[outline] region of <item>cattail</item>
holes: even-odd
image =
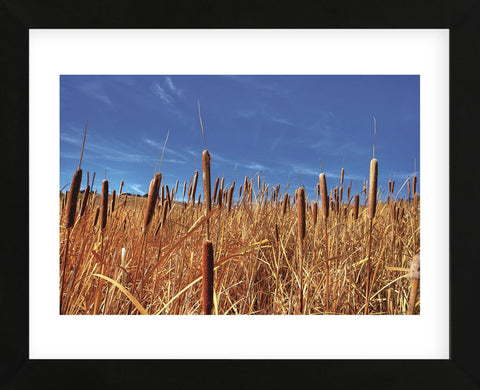
[[[298,230],[298,237],[303,240],[305,236],[305,191],[303,187],[298,188],[297,197],[297,208]]]
[[[183,197],[184,199],[186,192],[186,181],[184,181],[183,192],[182,198]]]
[[[411,192],[410,179],[408,179],[407,182],[408,196],[410,201],[411,196]]]
[[[210,156],[209,152],[205,149],[202,154],[202,170],[203,186],[205,205],[205,216],[209,213],[211,209],[211,190],[210,167]],[[206,239],[208,240],[210,239],[209,230],[209,219],[206,222]]]
[[[119,195],[121,195],[124,184],[124,180],[122,180],[120,184],[119,191]]]
[[[115,212],[114,211],[115,205],[115,201],[116,191],[114,188],[112,191],[111,208],[111,213]]]
[[[234,181],[233,183],[229,190],[228,195],[228,213],[230,213],[232,206],[233,199],[233,195],[235,183]]]
[[[347,188],[347,198],[348,202],[350,202],[351,188],[351,183]]]
[[[395,181],[395,180],[392,180],[391,189],[392,195],[394,191]]]
[[[101,207],[97,206],[94,220],[93,226],[96,226],[98,219],[100,208]]]
[[[353,216],[354,220],[356,220],[358,219],[359,205],[359,194],[356,194],[355,196],[354,205]]]
[[[415,174],[413,177],[413,195],[414,197],[417,192],[416,188],[417,182],[417,177]]]
[[[370,180],[368,204],[368,217],[370,220],[374,218],[375,214],[376,206],[377,188],[378,168],[378,162],[376,158],[372,158],[370,166]]]
[[[151,222],[153,216],[157,198],[158,198],[159,189],[160,187],[162,176],[160,173],[156,173],[153,179],[151,180],[148,195],[143,227],[143,231],[145,234]]]
[[[240,185],[239,190],[239,195],[238,195],[240,199],[242,193],[243,185]]]
[[[396,210],[396,205],[394,201],[391,205],[391,218],[393,222],[395,220]]]
[[[202,261],[202,294],[203,300],[202,304],[203,314],[206,315],[210,315],[213,307],[213,289],[214,267],[213,250],[213,246],[211,241],[208,240],[203,242]]]
[[[161,187],[161,206],[163,207],[165,203],[165,187],[163,184]]]
[[[217,191],[219,182],[219,178],[217,177],[214,185],[214,189],[212,198],[212,202],[215,203],[216,201],[217,195]]]
[[[344,168],[342,168],[341,171],[341,178],[340,182],[343,187],[344,177]]]
[[[199,171],[195,170],[193,181],[192,190],[192,195],[191,197],[193,205],[195,204],[195,199],[196,189],[198,177],[198,172]]]
[[[79,167],[76,171],[72,179],[70,191],[67,203],[67,212],[66,227],[67,229],[73,227],[75,221],[77,201],[78,195],[79,194],[82,177],[82,171]]]
[[[317,212],[318,206],[316,200],[313,204],[312,209],[312,221],[314,226],[316,225],[317,217]]]
[[[87,186],[84,192],[84,195],[82,201],[80,212],[80,213],[81,218],[84,214],[89,196],[90,192],[90,187],[88,183]]]
[[[105,228],[107,220],[108,202],[108,182],[105,178],[102,183],[102,202],[101,206],[102,208],[101,223],[101,227],[102,231]]]
[[[223,190],[220,188],[218,191],[218,197],[217,195],[218,205],[219,209],[221,209],[223,204]]]
[[[388,182],[388,192],[391,193],[392,193],[392,183],[390,179]]]
[[[166,204],[169,210],[170,208],[171,210],[171,200],[170,193],[168,185],[165,185],[166,199]]]
[[[420,254],[417,254],[413,257],[410,269],[411,292],[410,293],[409,304],[407,314],[412,315],[414,314],[417,293],[419,285],[420,277]]]
[[[283,201],[282,216],[284,216],[286,212],[288,203],[288,195],[289,194],[285,193]]]
[[[322,210],[323,218],[327,220],[329,213],[328,201],[327,189],[326,178],[324,173],[319,174],[320,187],[320,191],[322,206]]]
[[[343,199],[343,187],[340,187],[339,192],[339,202],[341,203]]]

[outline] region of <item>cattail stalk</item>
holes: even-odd
[[[232,207],[233,199],[233,195],[235,184],[235,182],[233,182],[233,183],[229,190],[228,195],[228,208],[227,210],[229,214],[230,212]]]
[[[372,230],[373,219],[375,215],[376,207],[377,184],[378,174],[378,161],[374,158],[372,158],[370,166],[370,170],[368,206],[369,230],[369,243],[367,263],[366,293],[365,308],[365,314],[368,314],[369,308],[369,304],[371,289],[371,252]]]
[[[72,179],[71,186],[67,202],[67,217],[65,226],[68,229],[73,227],[75,221],[77,201],[81,183],[82,177],[82,171],[79,167],[76,171]]]
[[[329,292],[330,288],[329,277],[330,271],[328,253],[328,226],[329,204],[329,199],[328,194],[325,174],[321,173],[319,176],[320,186],[320,193],[322,205],[322,210],[323,218],[325,226],[325,253],[326,275],[326,287],[325,294],[326,306],[326,310],[329,311]]]
[[[195,205],[195,197],[197,184],[198,176],[198,172],[199,171],[195,170],[192,187],[192,191],[191,198],[193,206]]]
[[[154,177],[150,183],[145,214],[143,226],[143,233],[146,233],[149,226],[153,217],[155,206],[158,196],[160,186],[162,177],[161,173],[156,173]]]
[[[213,294],[214,264],[213,247],[212,242],[208,240],[203,242],[202,261],[202,299],[203,297],[202,305],[203,315],[210,315],[213,307]]]
[[[84,192],[80,212],[80,217],[84,217],[83,216],[85,212],[87,203],[89,198],[90,192],[90,187],[88,183],[87,186]]]
[[[210,161],[210,156],[209,152],[205,149],[202,154],[202,169],[203,185],[205,208],[205,216],[208,215],[211,209],[211,196]],[[206,241],[210,240],[209,219],[206,222]]]
[[[356,194],[355,197],[354,202],[353,219],[356,220],[358,219],[359,207],[359,194]]]
[[[107,221],[108,201],[108,182],[105,178],[102,183],[102,190],[101,217],[101,226],[102,232],[106,225]]]
[[[212,202],[215,203],[216,203],[217,193],[219,181],[219,177],[217,177],[214,185],[214,189],[212,198]]]
[[[299,254],[299,273],[300,295],[300,313],[303,314],[303,265],[303,241],[305,237],[306,230],[305,211],[305,191],[303,187],[300,187],[297,192],[297,214],[298,232]]]
[[[116,191],[114,188],[112,191],[111,208],[111,213],[113,213],[115,208],[115,203]]]
[[[418,289],[420,280],[420,256],[421,255],[417,254],[413,257],[410,269],[410,275],[411,286],[409,302],[407,314],[412,315],[414,314],[416,299]]]
[[[285,216],[287,208],[289,202],[288,195],[286,192],[284,195],[282,211],[282,216]]]

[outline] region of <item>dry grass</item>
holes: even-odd
[[[298,314],[299,310],[305,314],[365,314],[369,231],[371,221],[371,275],[368,314],[407,314],[410,296],[409,270],[413,256],[419,252],[419,199],[396,201],[396,213],[392,213],[392,204],[377,202],[374,220],[369,218],[366,194],[352,205],[348,202],[330,208],[327,192],[320,185],[323,223],[315,223],[313,200],[305,199],[304,238],[299,240],[297,204],[288,202],[288,195],[269,190],[265,183],[255,194],[251,180],[244,178],[243,197],[231,201],[233,189],[228,190],[228,213],[222,207],[228,189],[217,192],[217,205],[212,204],[210,212],[206,213],[204,204],[194,203],[196,180],[188,203],[173,196],[169,207],[167,202],[148,205],[148,199],[136,196],[117,195],[117,206],[113,209],[108,207],[108,199],[92,193],[87,197],[83,218],[78,212],[71,227],[60,231],[60,269],[65,271],[60,288],[63,314],[202,314],[202,306],[202,262],[206,223],[208,218],[213,257],[213,270],[212,314]],[[65,221],[69,209],[59,202],[61,221]],[[418,313],[420,304],[418,296],[411,307],[412,313]],[[146,214],[152,214],[148,224],[154,228],[144,230]],[[102,224],[96,224],[101,203]]]

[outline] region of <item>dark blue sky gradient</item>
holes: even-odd
[[[125,181],[124,192],[144,194],[154,173],[156,162],[169,129],[169,135],[161,171],[164,183],[172,187],[178,178],[180,196],[184,180],[188,183],[196,168],[201,174],[201,154],[204,148],[198,113],[197,98],[200,102],[207,147],[212,156],[212,187],[216,177],[225,177],[225,187],[235,178],[237,191],[245,176],[253,177],[260,171],[261,178],[272,186],[280,184],[282,193],[290,182],[288,191],[291,195],[301,182],[310,198],[314,198],[314,191],[320,171],[320,158],[329,189],[339,184],[341,167],[345,168],[345,185],[353,181],[352,195],[361,191],[363,179],[368,179],[373,140],[373,116],[377,122],[375,155],[379,163],[379,190],[386,189],[389,178],[396,180],[395,193],[414,171],[414,160],[418,172],[420,161],[420,76],[176,76],[75,76],[63,75],[60,80],[60,187],[69,184],[78,165],[85,123],[88,118],[88,128],[82,165],[84,175],[82,190],[86,185],[86,172],[96,172],[94,189],[99,190],[106,170],[111,189],[118,189],[121,180]],[[406,185],[398,197],[406,196]]]

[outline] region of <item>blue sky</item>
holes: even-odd
[[[373,116],[377,124],[375,155],[379,164],[379,186],[385,190],[389,178],[396,181],[395,193],[420,164],[420,76],[330,76],[304,75],[280,76],[224,75],[215,76],[147,75],[61,75],[60,80],[60,187],[68,186],[78,165],[86,119],[88,127],[82,164],[83,175],[82,190],[86,185],[86,172],[96,172],[94,189],[100,190],[105,168],[111,189],[118,189],[121,179],[125,181],[123,192],[144,194],[147,190],[168,131],[169,135],[161,168],[162,182],[172,188],[178,178],[180,195],[184,180],[188,184],[196,168],[201,174],[201,154],[204,148],[197,103],[199,99],[207,147],[212,156],[212,188],[216,177],[225,177],[225,187],[235,179],[237,190],[245,176],[253,177],[259,173],[262,179],[272,186],[280,184],[282,193],[290,182],[288,191],[291,195],[301,182],[312,199],[320,170],[320,158],[329,189],[339,184],[341,167],[345,168],[344,186],[353,181],[352,195],[361,191],[363,179],[368,179],[373,140]],[[406,187],[399,196],[406,196]]]

